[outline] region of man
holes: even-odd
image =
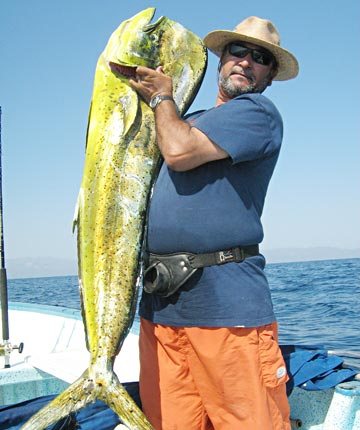
[[[184,120],[179,118],[172,97],[172,80],[164,75],[160,66],[155,70],[139,67],[131,84],[154,109],[158,144],[164,160],[154,191],[150,207],[147,243],[148,251],[159,255],[153,256],[144,283],[145,289],[141,302],[140,358],[141,362],[140,391],[144,411],[157,430],[290,430],[289,409],[285,389],[287,378],[286,370],[277,341],[277,329],[267,280],[264,273],[265,259],[258,251],[258,245],[264,237],[260,219],[269,182],[279,155],[283,132],[281,116],[271,101],[261,94],[274,80],[286,80],[296,77],[299,65],[292,54],[279,46],[279,33],[270,21],[251,16],[242,22],[232,31],[213,31],[205,37],[204,44],[220,58],[218,93],[214,108],[190,115]],[[182,270],[193,274],[172,286],[170,277],[181,277]],[[174,256],[168,255],[187,252],[197,256]]]

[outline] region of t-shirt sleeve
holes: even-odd
[[[228,153],[234,164],[240,162],[249,161],[270,156],[275,152],[279,151],[281,145],[283,133],[283,125],[281,116],[273,103],[263,95],[259,94],[247,94],[238,97],[204,113],[194,120],[193,125],[204,133],[214,142]]]

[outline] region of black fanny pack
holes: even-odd
[[[143,289],[148,293],[155,293],[163,297],[168,297],[174,293],[194,274],[197,269],[214,265],[219,265],[232,262],[243,262],[246,258],[260,254],[258,245],[249,246],[237,247],[222,251],[218,251],[213,253],[199,254],[188,253],[160,254],[148,253],[147,260],[143,280]]]

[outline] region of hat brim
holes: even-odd
[[[220,58],[226,45],[232,42],[246,42],[265,48],[273,54],[277,62],[278,70],[274,80],[288,80],[296,77],[299,72],[299,65],[295,56],[285,49],[275,44],[267,42],[263,40],[235,32],[224,30],[217,30],[209,33],[203,40],[206,47]]]

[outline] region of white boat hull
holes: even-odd
[[[44,395],[59,393],[82,374],[89,364],[89,353],[86,348],[84,330],[80,312],[76,310],[51,306],[19,303],[15,304],[11,303],[9,307],[9,319],[10,335],[12,344],[17,345],[24,341],[24,349],[20,355],[15,349],[10,356],[10,368],[4,368],[4,357],[0,357],[0,405],[8,405]],[[136,334],[130,333],[127,337],[120,353],[115,361],[114,370],[122,383],[139,381],[138,338]]]

